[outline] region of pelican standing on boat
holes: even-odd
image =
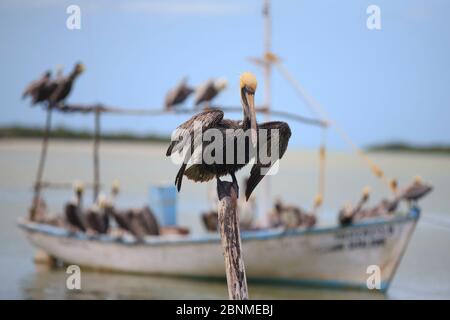
[[[186,146],[194,151],[185,155],[183,163],[176,176],[175,183],[179,192],[181,188],[183,176],[196,182],[205,182],[217,178],[219,184],[221,176],[231,175],[235,189],[239,195],[238,184],[234,173],[247,165],[252,157],[251,150],[257,149],[256,160],[251,170],[247,184],[245,194],[247,201],[255,188],[275,162],[282,158],[287,148],[291,133],[289,126],[286,122],[275,121],[257,124],[254,103],[254,97],[257,85],[256,77],[252,73],[246,72],[240,76],[240,91],[243,110],[243,121],[223,119],[224,113],[220,110],[208,110],[195,115],[191,119],[180,125],[172,137],[172,141],[165,156],[170,156],[177,152],[181,153]],[[218,160],[214,159],[212,163],[206,163],[202,153],[213,142],[196,139],[194,132],[196,125],[201,126],[202,137],[210,129],[215,129],[219,131],[223,140],[222,158]],[[272,143],[272,133],[275,129],[275,135],[279,137],[277,154],[274,155],[271,149]],[[266,149],[266,155],[270,155],[270,161],[262,161],[260,154],[260,149]],[[264,128],[268,134],[262,139],[257,136]],[[238,147],[239,139],[245,144],[245,148]],[[246,137],[246,133],[250,133],[251,146]],[[227,151],[232,152],[234,157],[227,157]],[[243,150],[245,154],[237,154]]]
[[[401,191],[399,197],[402,199],[404,199],[410,203],[414,203],[418,200],[423,197],[427,194],[432,191],[433,187],[430,185],[423,182],[421,178],[418,176],[414,179],[413,183]]]
[[[370,188],[366,186],[363,190],[361,198],[355,208],[352,207],[351,204],[347,204],[344,208],[340,210],[338,220],[339,218],[339,223],[343,226],[349,225],[357,219],[361,217],[357,216],[365,211],[362,210],[364,205],[369,199],[370,193]]]
[[[315,198],[312,210],[309,212],[303,212],[302,219],[302,225],[306,227],[307,228],[311,228],[315,226],[317,222],[317,213],[322,204],[323,200],[323,199],[322,195],[318,194]]]
[[[75,195],[75,199],[66,204],[65,209],[65,217],[68,224],[77,229],[84,232],[86,231],[86,223],[83,216],[82,207],[82,198],[84,190],[84,183],[77,181],[73,184]]]

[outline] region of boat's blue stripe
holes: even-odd
[[[49,225],[20,222],[17,224],[22,228],[29,231],[42,233],[58,237],[71,238],[82,240],[99,241],[113,243],[118,243],[126,245],[155,245],[188,244],[196,243],[197,244],[205,244],[213,242],[220,242],[220,238],[219,234],[214,234],[194,235],[172,239],[157,237],[147,237],[144,243],[137,243],[132,237],[126,238],[113,237],[109,235],[102,235],[90,236],[80,232],[71,232],[62,228]],[[360,228],[371,227],[381,225],[402,223],[412,220],[417,220],[420,215],[420,209],[414,206],[407,215],[393,218],[387,220],[385,219],[362,221],[349,226],[343,227],[338,226],[330,227],[321,227],[309,229],[294,229],[285,231],[278,229],[274,229],[251,231],[246,231],[242,232],[242,241],[276,239],[276,238],[319,234],[333,232],[340,230],[352,230]]]

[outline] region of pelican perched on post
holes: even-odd
[[[222,91],[227,87],[227,81],[224,79],[210,79],[197,88],[195,98],[195,105],[196,107],[203,103],[206,103],[208,107],[212,100]]]
[[[249,163],[254,155],[256,160],[252,168],[247,183],[245,194],[247,201],[255,188],[275,162],[282,158],[287,148],[291,133],[289,126],[286,122],[275,121],[257,124],[254,103],[254,97],[257,85],[256,76],[246,71],[240,78],[240,92],[243,111],[243,121],[223,119],[224,115],[223,111],[217,109],[204,111],[194,116],[189,120],[179,126],[172,136],[172,141],[165,155],[180,154],[187,148],[194,152],[184,152],[184,158],[175,180],[178,192],[181,188],[183,176],[196,182],[205,182],[216,178],[219,184],[221,177],[229,174],[232,178],[237,194],[239,194],[238,184],[234,173]],[[212,133],[219,134],[212,139],[204,138]],[[264,160],[260,155],[265,152],[269,159]],[[208,152],[214,159],[204,159]],[[217,145],[221,146],[218,150],[214,149]],[[200,130],[200,138],[196,133]]]
[[[51,92],[49,88],[51,81],[51,71],[46,71],[41,78],[32,82],[28,85],[23,93],[22,100],[29,96],[32,98],[32,105],[36,105],[38,103],[46,100]]]
[[[79,75],[84,72],[85,69],[83,64],[77,63],[74,68],[72,72],[66,77],[56,80],[56,87],[49,97],[49,103],[51,107],[52,107],[64,101],[67,97],[71,91],[74,82]]]
[[[164,105],[166,110],[170,110],[174,107],[184,102],[194,91],[194,89],[187,85],[187,79],[185,76],[178,84],[176,87],[168,92],[165,98],[165,105]]]

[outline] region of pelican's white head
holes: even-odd
[[[78,180],[77,180],[73,182],[73,187],[74,191],[78,194],[80,194],[84,192],[84,183],[82,181]]]
[[[119,193],[120,189],[120,184],[119,180],[115,179],[117,180],[114,180],[112,184],[111,191],[113,195],[117,195]]]
[[[421,184],[423,181],[421,177],[421,176],[418,175],[414,177],[414,183],[417,184]]]
[[[362,193],[364,197],[368,197],[369,196],[371,192],[371,188],[369,186],[365,186],[362,190]]]
[[[226,79],[221,78],[214,81],[214,86],[217,91],[221,91],[225,89],[227,87],[228,83]]]
[[[322,195],[321,194],[317,194],[315,197],[314,202],[314,207],[320,207],[322,205],[323,199]]]
[[[108,203],[106,196],[102,193],[101,192],[98,196],[96,205],[97,205],[98,208],[103,209],[107,207]]]

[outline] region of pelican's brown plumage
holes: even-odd
[[[413,183],[408,186],[400,192],[399,197],[408,201],[413,202],[414,202],[425,196],[427,194],[432,191],[433,187],[431,185],[424,183],[420,177],[416,177],[413,182]]]
[[[222,79],[210,79],[197,88],[195,98],[195,105],[198,106],[203,103],[210,103],[220,92],[226,88],[227,84],[226,80]]]
[[[220,110],[210,110],[202,112],[194,116],[189,120],[179,126],[166,153],[167,157],[177,153],[181,153],[184,147],[190,147],[193,152],[186,155],[174,183],[180,191],[183,176],[197,182],[204,182],[230,174],[237,189],[238,187],[235,172],[247,165],[255,152],[261,150],[269,150],[265,154],[270,155],[270,149],[272,136],[272,129],[277,129],[279,134],[278,149],[278,159],[282,158],[287,148],[291,133],[288,123],[276,121],[257,124],[254,103],[254,96],[257,84],[256,77],[247,71],[241,75],[240,80],[241,101],[244,115],[242,121],[223,119],[224,113]],[[193,134],[197,124],[203,135],[210,129],[215,129],[221,134],[223,150],[221,160],[206,163],[203,155],[212,141],[206,141],[200,135],[200,139]],[[275,161],[264,162],[257,156],[249,177],[246,188],[246,200],[266,174],[266,170],[271,168]],[[257,137],[261,129],[267,129],[267,136],[263,139]],[[227,150],[235,150],[234,157],[227,157]],[[250,133],[250,139],[245,139],[245,135]],[[238,145],[238,141],[242,141],[244,146]],[[244,154],[239,154],[240,150],[245,151]]]
[[[350,225],[354,220],[358,219],[357,215],[362,212],[363,212],[363,207],[369,199],[370,193],[370,189],[367,187],[363,189],[362,195],[357,205],[353,208],[350,203],[345,206],[340,210],[338,218],[339,222],[342,226]]]
[[[170,110],[174,107],[184,102],[194,91],[194,89],[187,85],[187,78],[185,77],[180,81],[176,87],[168,92],[165,98],[165,108],[166,110]]]
[[[38,103],[46,100],[49,96],[51,92],[51,71],[46,71],[40,79],[34,81],[28,85],[23,93],[22,98],[23,99],[29,96],[32,98],[32,106]]]
[[[323,201],[323,197],[320,194],[316,196],[314,200],[314,204],[312,210],[309,212],[303,212],[302,221],[302,225],[306,227],[307,228],[311,228],[316,225],[317,221],[317,214],[318,210],[321,206]]]
[[[48,99],[50,106],[54,106],[61,102],[65,100],[71,91],[74,82],[79,75],[84,72],[84,65],[80,63],[77,63],[74,68],[72,72],[66,77],[64,77],[54,82],[55,88]]]
[[[85,233],[87,226],[82,210],[82,198],[84,190],[84,185],[80,182],[75,182],[74,185],[75,199],[66,204],[64,214],[65,214],[65,218],[68,224],[73,227]]]

